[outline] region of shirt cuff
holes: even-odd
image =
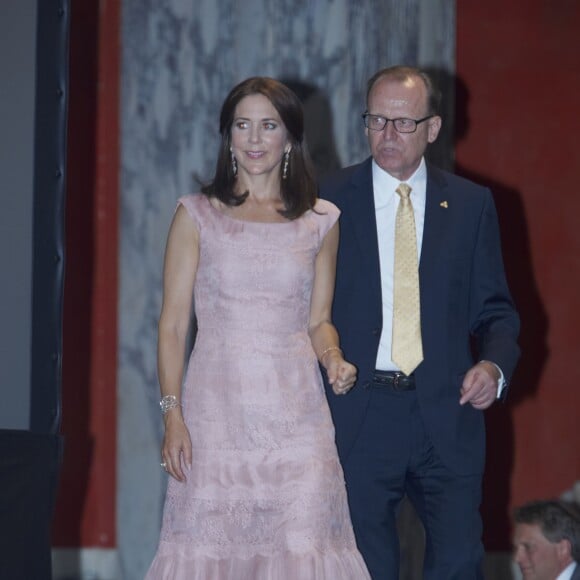
[[[486,360],[482,360],[479,362],[488,362],[494,365],[498,371],[500,375],[498,381],[496,398],[498,399],[501,398],[504,389],[506,385],[506,382],[504,374],[500,367],[496,364],[491,361]]]

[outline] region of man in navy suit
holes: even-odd
[[[495,207],[490,190],[426,164],[423,156],[428,144],[436,140],[442,121],[438,114],[440,97],[429,76],[416,68],[394,67],[380,71],[368,82],[367,111],[363,116],[372,157],[327,179],[321,186],[321,196],[334,202],[342,210],[333,316],[345,357],[359,368],[355,388],[346,396],[329,395],[357,541],[374,580],[397,580],[399,549],[396,527],[396,511],[403,496],[408,495],[423,523],[427,535],[423,578],[431,580],[471,580],[482,578],[481,563],[483,552],[479,509],[485,454],[484,411],[504,392],[520,353],[516,342],[520,325],[505,279]],[[420,332],[422,359],[412,372],[402,373],[392,359],[394,228],[399,200],[396,190],[402,182],[410,186],[419,262]]]

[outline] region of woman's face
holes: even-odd
[[[287,130],[278,113],[268,98],[261,94],[253,94],[243,98],[236,107],[231,132],[231,150],[236,159],[238,167],[238,176],[247,177],[272,174],[274,172],[280,172],[280,165],[285,152],[290,150]]]

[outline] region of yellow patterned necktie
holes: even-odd
[[[403,182],[396,190],[401,199],[397,210],[395,229],[394,288],[393,317],[392,360],[406,375],[410,375],[423,359],[420,319],[420,303],[417,248],[415,223],[413,208],[410,198],[411,187]]]

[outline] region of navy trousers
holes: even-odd
[[[399,544],[396,525],[397,508],[406,493],[425,527],[425,543],[424,580],[482,580],[483,547],[481,542],[482,526],[479,508],[481,501],[481,474],[460,476],[450,471],[440,460],[426,432],[421,418],[416,391],[397,392],[383,386],[373,385],[370,402],[364,424],[351,451],[343,463],[353,524],[358,546],[366,562],[373,580],[397,580],[399,576]]]

